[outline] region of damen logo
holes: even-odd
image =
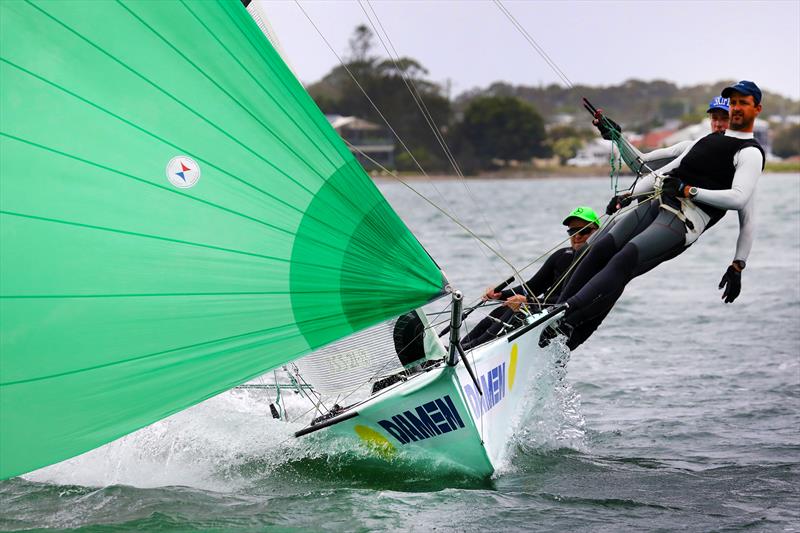
[[[170,160],[166,168],[166,175],[171,184],[179,188],[191,188],[199,181],[201,174],[199,165],[192,159],[186,156],[177,156]]]

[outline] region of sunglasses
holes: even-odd
[[[592,225],[588,225],[581,228],[577,227],[568,227],[567,232],[569,236],[573,236],[577,234],[583,236],[587,236],[591,234],[596,228]]]

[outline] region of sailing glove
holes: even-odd
[[[632,202],[632,198],[630,194],[624,194],[622,195],[615,195],[609,202],[606,209],[606,214],[611,215],[620,209],[627,206]]]
[[[615,122],[607,117],[601,115],[592,122],[597,127],[600,132],[602,138],[608,140],[612,140],[621,136],[622,128]]]
[[[724,289],[722,297],[726,303],[732,303],[739,295],[741,291],[741,271],[737,270],[733,265],[729,265],[719,284],[719,289]]]
[[[679,178],[672,176],[667,176],[663,179],[662,186],[662,195],[673,197],[684,197],[684,192],[685,185]]]

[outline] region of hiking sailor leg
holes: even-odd
[[[654,222],[645,230],[631,240],[579,291],[567,300],[570,308],[565,317],[565,321],[573,327],[579,326],[584,322],[610,309],[622,293],[627,283],[646,265],[649,269],[680,254],[686,248],[686,224],[672,212],[661,210]]]
[[[635,209],[615,220],[614,225],[608,232],[592,243],[588,252],[575,269],[562,292],[558,303],[563,303],[580,290],[593,276],[597,274],[622,247],[629,240],[644,230],[658,216],[658,208],[655,202],[642,202]]]

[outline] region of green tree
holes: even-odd
[[[668,119],[680,118],[686,111],[687,106],[685,101],[677,98],[667,99],[659,101],[659,114],[661,118]]]
[[[362,24],[355,28],[354,32],[349,41],[350,50],[349,57],[350,62],[361,62],[368,61],[370,57],[369,55],[373,47],[374,34],[366,25]]]
[[[474,148],[475,154],[484,166],[489,166],[492,159],[511,160],[526,160],[532,157],[550,155],[550,149],[544,144],[545,138],[544,121],[533,106],[515,97],[499,96],[497,97],[484,97],[473,100],[466,108],[459,132],[464,142]]]
[[[322,80],[308,87],[308,91],[325,113],[359,117],[383,126],[385,118],[400,138],[409,148],[425,171],[440,171],[449,169],[448,162],[440,145],[410,91],[409,85],[423,103],[441,133],[447,130],[453,118],[449,100],[443,96],[439,86],[427,80],[428,71],[413,58],[383,59],[372,55],[372,33],[368,28],[359,26],[355,30],[350,42],[350,61],[343,66],[334,67]],[[417,166],[406,152],[399,141],[395,141],[395,160],[398,168],[404,170],[418,170]],[[359,82],[357,86],[350,74]]]
[[[777,133],[773,141],[772,150],[775,155],[784,158],[800,155],[800,125],[795,125],[783,129]]]
[[[576,156],[578,151],[584,146],[585,141],[577,137],[566,137],[555,141],[552,145],[552,150],[555,155],[558,156],[560,164],[565,165],[566,161]]]
[[[546,144],[550,147],[554,155],[558,156],[559,160],[562,165],[569,159],[575,156],[580,149],[584,146],[587,140],[592,139],[596,137],[596,130],[587,128],[579,128],[569,125],[557,125],[548,128]]]

